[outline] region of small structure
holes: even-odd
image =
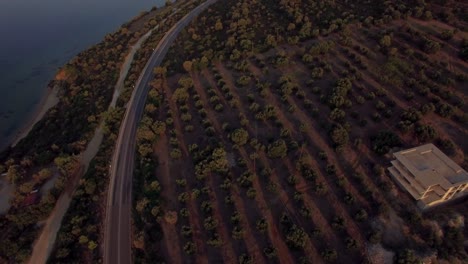
[[[391,175],[399,185],[409,193],[414,199],[418,200],[418,206],[423,209],[457,198],[461,197],[468,194],[468,173],[432,144],[427,144],[418,147],[393,153],[395,159],[391,162],[393,166],[388,168]]]

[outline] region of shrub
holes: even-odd
[[[206,230],[211,230],[215,229],[218,225],[218,221],[217,220],[210,216],[208,217],[204,220],[204,226]]]
[[[284,158],[287,154],[287,146],[284,140],[280,139],[268,145],[267,152],[268,157],[273,158]]]
[[[451,155],[455,154],[455,146],[453,142],[449,139],[438,139],[436,143],[447,155]]]
[[[265,247],[263,251],[267,258],[272,259],[270,258],[275,258],[277,255],[277,251],[274,247],[270,245],[270,246]]]
[[[437,106],[436,111],[440,116],[448,118],[453,115],[454,111],[453,107],[445,103],[439,103]]]
[[[426,142],[432,140],[437,137],[437,131],[432,127],[429,125],[419,124],[415,127],[415,131],[416,135],[421,142]]]
[[[184,249],[183,247],[184,252],[188,254],[189,255],[190,255],[194,254],[197,250],[197,249],[196,245],[192,242],[188,242],[184,245]]]
[[[401,264],[421,264],[423,263],[422,260],[421,260],[415,256],[414,251],[407,249],[402,250],[404,251],[398,252],[399,253],[394,256],[394,263]]]
[[[186,237],[191,237],[193,232],[191,227],[189,226],[183,225],[181,229],[181,234]]]
[[[235,226],[232,232],[232,237],[237,240],[243,239],[244,233],[245,235],[245,231],[242,227],[236,226]]]
[[[426,53],[431,54],[438,52],[440,49],[441,48],[440,43],[437,42],[426,38],[424,41],[423,48],[423,49]]]
[[[256,192],[255,188],[251,187],[247,190],[247,197],[251,199],[255,198],[256,196]]]
[[[333,249],[325,249],[321,254],[325,261],[332,262],[336,260],[338,255],[337,251]]]
[[[387,153],[391,148],[396,147],[401,145],[401,141],[399,137],[394,133],[390,131],[380,131],[376,136],[372,138],[372,149],[378,154],[382,154],[380,155]]]
[[[252,257],[246,254],[243,254],[239,256],[239,264],[253,264],[254,262]]]
[[[263,218],[259,220],[256,223],[256,229],[260,232],[262,233],[266,232],[267,228],[268,228],[268,224],[265,218]]]
[[[286,242],[289,247],[295,249],[304,248],[307,241],[307,235],[305,231],[301,228],[297,226],[294,224],[288,231],[286,235]]]
[[[182,157],[182,153],[180,149],[177,148],[173,149],[170,153],[170,157],[173,159],[180,159]]]
[[[331,130],[330,135],[332,141],[335,147],[342,146],[346,145],[348,143],[349,139],[348,132],[345,128],[340,125],[335,125],[333,129]]]
[[[234,144],[241,146],[245,145],[247,142],[249,137],[248,133],[245,129],[241,128],[234,130],[230,135],[230,139],[232,140]]]

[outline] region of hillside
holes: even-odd
[[[187,27],[168,53],[164,67],[155,69],[156,78],[153,82],[138,136],[138,166],[135,176],[135,211],[134,250],[136,261],[148,262],[156,258],[177,263],[327,263],[417,263],[422,259],[448,263],[460,263],[468,258],[465,245],[468,235],[466,228],[467,203],[462,201],[423,213],[417,208],[413,199],[393,182],[385,169],[390,166],[392,151],[431,142],[437,145],[463,167],[467,168],[467,107],[465,103],[468,85],[467,42],[467,4],[462,1],[356,1],[295,1],[244,0],[240,1],[220,1]]]

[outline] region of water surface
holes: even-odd
[[[78,53],[90,46],[99,42],[106,34],[117,30],[119,26],[137,15],[141,12],[164,4],[164,0],[0,0],[0,143],[21,127],[31,115],[46,89],[47,84],[53,77],[57,69]]]

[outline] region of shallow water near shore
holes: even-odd
[[[99,42],[105,35],[118,29],[120,25],[130,20],[141,12],[150,9],[154,6],[162,6],[165,2],[161,0],[71,0],[67,1],[55,0],[34,1],[30,0],[0,0],[0,58],[0,143],[4,142],[27,122],[35,110],[43,95],[46,91],[48,82],[53,78],[58,68],[63,65],[74,56],[88,47]]]

